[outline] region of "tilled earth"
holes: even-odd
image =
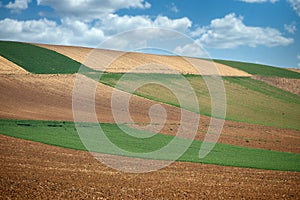
[[[99,162],[87,152],[61,148],[25,140],[8,137],[0,135],[0,156],[1,160],[0,165],[1,169],[0,174],[0,199],[255,199],[300,199],[300,172],[293,172],[273,171],[208,165],[193,163],[176,162],[165,168],[160,170],[148,173],[137,174],[121,172],[107,167]]]

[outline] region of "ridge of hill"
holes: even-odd
[[[100,49],[95,49],[84,47],[66,46],[43,44],[33,44],[35,45],[55,51],[71,58],[93,69],[114,73],[125,73],[137,66],[144,66],[143,70],[138,69],[137,73],[167,73],[165,74],[174,73],[170,70],[166,70],[160,66],[166,66],[183,74],[199,74],[199,71],[196,70],[194,66],[198,66],[201,75],[216,75],[215,68],[218,70],[221,76],[230,76],[249,77],[251,75],[241,70],[237,69],[221,64],[201,59],[184,57],[159,55],[130,52],[124,52],[112,50]]]

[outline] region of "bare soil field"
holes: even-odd
[[[99,162],[87,152],[72,150],[4,136],[0,135],[0,156],[1,160],[0,165],[1,169],[0,174],[0,198],[3,199],[231,199],[298,199],[300,195],[300,173],[251,169],[219,166],[194,163],[184,163],[176,162],[165,168],[158,171],[141,174],[126,173],[114,170]]]
[[[263,81],[271,85],[279,88],[290,92],[295,94],[300,95],[300,79],[281,78],[275,77],[268,77],[256,76],[252,78]]]
[[[76,75],[36,75],[32,74],[20,75],[5,75],[0,75],[0,105],[0,118],[17,119],[50,120],[54,120],[73,121],[72,104],[72,94]],[[280,128],[251,124],[230,121],[226,121],[219,142],[241,146],[268,149],[280,151],[300,153],[300,135],[298,130]],[[96,97],[95,104],[98,121],[101,122],[115,123],[112,112],[111,103],[112,88],[97,82],[98,87],[96,93]],[[130,100],[130,114],[133,121],[141,126],[141,130],[146,125],[150,123],[149,112],[150,107],[158,103],[133,95]],[[167,114],[167,119],[164,127],[160,132],[165,134],[176,135],[179,125],[181,114],[180,108],[160,103],[165,109]],[[195,139],[203,139],[208,128],[210,118],[201,115],[198,133]],[[123,123],[131,123],[125,117],[127,112],[120,110],[118,116],[124,116]],[[92,121],[89,114],[82,110],[81,114],[86,117],[86,121]],[[91,103],[91,100],[84,96],[78,99],[84,102],[86,101]]]
[[[288,68],[289,70],[300,73],[300,69],[292,68]]]
[[[12,62],[1,56],[0,57],[0,74],[24,74],[29,73],[21,67],[17,65]]]
[[[163,56],[150,54],[136,53],[126,53],[118,51],[106,50],[98,49],[94,50],[90,48],[69,46],[64,46],[40,44],[35,44],[35,45],[53,50],[64,55],[69,57],[94,69],[101,70],[108,72],[119,73],[125,73],[131,70],[135,67],[140,66],[144,66],[143,69],[139,69],[134,72],[139,73],[172,73],[172,70],[176,70],[180,73],[185,74],[199,74],[199,72],[192,66],[198,66],[200,70],[201,75],[212,75],[219,74],[222,76],[244,76],[248,77],[252,75],[245,72],[225,65],[204,60],[197,59],[193,58],[187,58],[175,56]],[[166,66],[171,69],[171,70],[165,68],[162,66]],[[217,70],[212,70],[215,68]]]

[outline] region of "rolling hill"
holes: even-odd
[[[150,141],[154,148],[161,141],[167,141],[175,135],[180,126],[180,106],[174,94],[168,88],[153,84],[148,84],[138,88],[130,99],[130,113],[133,121],[115,121],[112,112],[111,101],[112,93],[127,94],[129,86],[138,85],[144,81],[162,80],[176,86],[181,93],[185,94],[187,90],[169,70],[160,70],[159,65],[165,64],[180,72],[196,93],[200,108],[200,113],[196,113],[201,119],[194,144],[180,160],[243,167],[298,171],[299,167],[297,163],[300,150],[299,146],[300,138],[299,134],[300,100],[299,96],[270,85],[258,80],[253,80],[253,75],[264,75],[257,65],[250,65],[248,70],[246,64],[238,65],[238,62],[228,62],[216,65],[222,77],[227,97],[227,111],[226,122],[214,155],[206,160],[195,160],[195,153],[204,137],[210,122],[211,99],[203,77],[217,75],[210,70],[212,63],[208,61],[194,58],[183,59],[178,57],[153,55],[138,53],[127,53],[108,50],[97,50],[97,56],[87,62],[84,62],[91,49],[86,48],[48,45],[42,45],[0,41],[1,66],[0,81],[1,102],[0,116],[2,125],[0,129],[0,133],[7,135],[65,147],[84,150],[77,145],[73,146],[68,142],[76,140],[74,125],[64,126],[73,121],[72,104],[72,99],[74,84],[77,77],[82,77],[85,81],[94,83],[98,86],[95,92],[96,102],[95,108],[98,121],[113,130],[112,136],[123,148],[127,148],[126,144],[133,143],[132,147],[141,147],[138,151],[147,150],[147,145],[138,145],[139,140],[133,142],[130,138],[114,136],[121,134],[114,123],[121,123],[130,128],[141,127],[141,134],[151,130],[145,128],[151,121],[148,114],[150,107],[158,104],[165,109],[167,116],[166,121],[158,135],[162,139]],[[271,77],[291,78],[296,79],[300,78],[296,72],[265,66],[261,68],[269,70]],[[136,72],[120,87],[115,87],[122,76],[136,65],[143,65],[149,62],[155,65],[154,70],[150,64],[145,69]],[[249,156],[248,160],[238,156],[237,160],[222,159],[222,155],[216,152],[229,151],[228,157],[241,153]],[[101,68],[102,64],[109,61],[114,55],[120,55],[119,59],[111,63],[107,69]],[[262,164],[252,158],[259,156],[274,158]],[[196,73],[189,62],[196,63],[200,69],[202,76]],[[86,116],[86,122],[95,122],[88,116],[92,114],[82,110],[82,114]],[[194,113],[194,104],[188,104],[184,109]],[[56,120],[50,123],[59,124],[57,128],[47,125],[47,120]],[[83,95],[78,100],[82,102],[92,101]],[[94,80],[98,72],[102,73],[100,80]],[[84,61],[82,75],[77,73],[81,66]],[[125,111],[119,110],[119,116],[126,115]],[[59,140],[62,135],[67,140]],[[278,163],[287,163],[280,167]],[[44,135],[39,135],[40,130]]]

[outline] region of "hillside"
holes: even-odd
[[[167,66],[176,71],[183,74],[199,74],[192,65],[199,67],[201,75],[211,75],[215,72],[210,69],[215,65],[221,76],[239,76],[241,77],[246,76],[251,76],[245,72],[222,64],[214,63],[209,61],[191,58],[185,58],[174,56],[164,56],[149,54],[126,52],[98,49],[94,51],[90,48],[80,47],[66,46],[35,44],[35,45],[49,49],[55,51],[71,58],[78,62],[83,63],[93,69],[97,70],[101,70],[106,72],[117,73],[125,73],[132,69],[133,67],[140,66],[147,64],[144,70],[139,70],[138,73],[173,73],[167,70],[162,69],[158,66],[162,65]],[[149,65],[150,62],[153,65]],[[114,61],[111,63],[109,62]]]
[[[76,72],[82,64],[70,58],[73,55],[81,53],[87,55],[88,48],[51,46],[51,48],[62,49],[67,52],[70,57],[61,54],[55,51],[29,44],[12,42],[2,42],[3,49],[0,49],[3,65],[0,82],[0,104],[5,105],[0,108],[1,127],[0,132],[5,135],[27,139],[58,146],[83,150],[73,125],[68,125],[73,121],[72,98],[75,80],[80,76],[84,81],[95,83],[97,87],[95,94],[95,108],[98,121],[102,126],[107,127],[116,143],[120,144],[123,148],[136,151],[148,151],[175,136],[180,126],[181,110],[178,101],[172,92],[165,87],[153,84],[149,84],[139,87],[130,98],[130,114],[133,121],[127,119],[124,110],[118,109],[118,116],[124,121],[115,121],[112,112],[111,102],[113,92],[125,95],[129,87],[133,85],[139,85],[145,81],[154,81],[163,80],[164,83],[173,84],[179,92],[188,96],[188,89],[178,81],[178,76],[156,68],[157,71],[142,71],[130,75],[121,87],[115,87],[120,78],[124,76],[123,70],[128,70],[135,64],[142,64],[146,62],[166,63],[171,64],[175,69],[181,66],[177,64],[186,64],[180,58],[136,53],[126,53],[121,56],[119,61],[113,62],[108,69],[113,70],[118,73],[105,72],[98,83],[89,78],[97,75],[96,69],[87,63],[84,72],[88,77]],[[299,122],[300,97],[257,80],[250,79],[249,74],[224,65],[217,65],[223,74],[223,81],[227,97],[227,112],[226,121],[219,140],[221,144],[208,160],[197,160],[197,151],[208,129],[211,114],[210,95],[204,77],[198,75],[188,74],[183,75],[195,92],[200,105],[200,113],[194,113],[194,104],[188,104],[183,108],[187,110],[194,116],[199,115],[201,119],[195,140],[186,154],[180,160],[234,166],[296,171],[300,168],[295,162],[300,151]],[[142,145],[145,140],[137,140],[123,136],[121,131],[115,127],[117,122],[129,127],[132,133],[136,131],[140,134],[145,134],[149,131],[155,131],[158,127],[162,127],[156,139],[151,140],[150,145]],[[167,118],[163,124],[151,121],[149,115],[149,109],[153,106],[158,104],[166,110]],[[213,75],[209,69],[210,62],[192,58],[194,63],[198,62],[206,76]],[[100,59],[119,52],[107,50],[99,50]],[[82,109],[81,113],[85,116],[85,122],[95,122],[86,111]],[[238,153],[249,155],[247,162],[239,157],[231,156]],[[76,101],[83,102],[93,102],[83,94]],[[271,163],[255,161],[261,157],[274,159]],[[187,65],[182,68],[181,74],[187,72],[191,68]],[[217,152],[227,151],[229,160]],[[77,59],[83,59],[85,55],[80,55]],[[124,105],[121,100],[117,106]],[[122,68],[121,64],[130,63]],[[151,123],[151,129],[146,127]],[[184,129],[189,131],[189,126]],[[44,135],[39,135],[42,130]],[[91,88],[83,88],[87,91]],[[285,157],[289,161],[283,161]]]

